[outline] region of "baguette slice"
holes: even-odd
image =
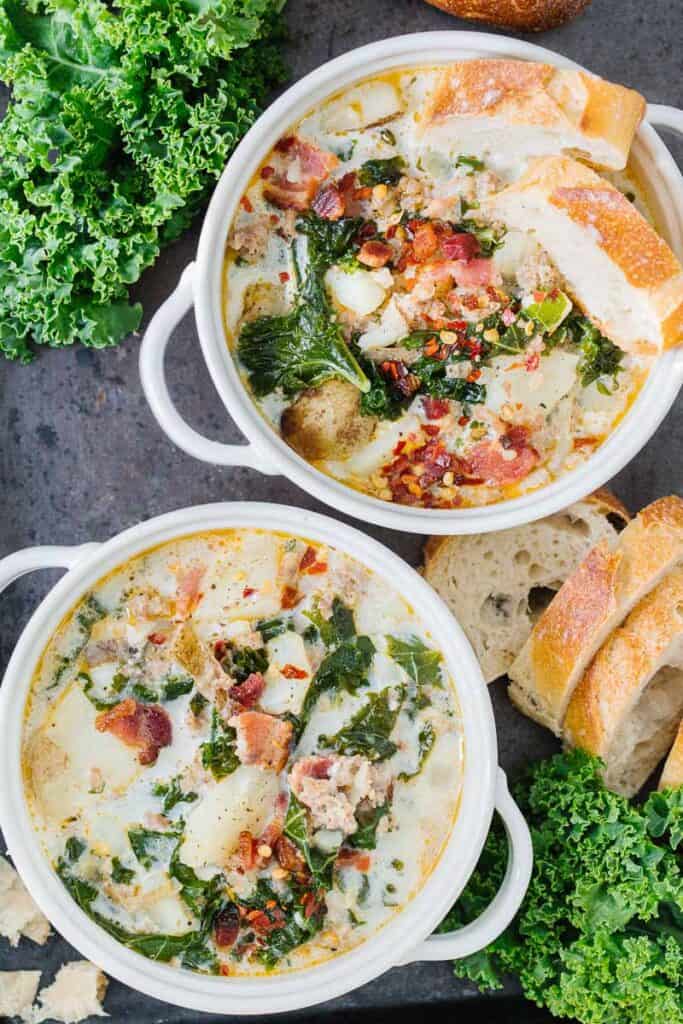
[[[532,233],[551,257],[580,306],[606,336],[629,353],[656,353],[683,343],[683,268],[670,248],[634,206],[619,190],[586,166],[564,155],[532,161],[524,175],[516,182],[491,197],[485,205],[489,215],[510,227]]]
[[[488,151],[496,162],[512,151],[517,161],[528,157],[570,152],[597,166],[617,170],[625,168],[633,138],[645,111],[645,101],[638,93],[580,70],[558,68],[550,64],[508,59],[477,59],[452,63],[444,69],[426,107],[423,128],[429,133],[443,125],[451,138],[455,134],[463,153]]]
[[[621,627],[615,630],[598,652],[576,689],[569,705],[563,728],[565,742],[600,757],[605,763],[604,780],[607,787],[626,796],[635,795],[672,745],[683,710],[683,567],[679,567],[658,584],[631,612]]]
[[[486,22],[500,27],[513,29],[519,31],[544,31],[558,26],[574,18],[589,5],[590,0],[524,0],[520,4],[519,0],[428,0],[428,2],[452,15],[465,19]]]
[[[571,697],[591,661],[610,634],[642,599],[683,561],[683,501],[677,495],[659,499],[644,509],[625,528],[615,544],[602,539],[586,556],[573,574],[567,579],[537,623],[531,635],[509,670],[511,682],[508,694],[521,711],[559,735]]]
[[[683,719],[679,726],[677,735],[668,757],[665,763],[659,785],[660,790],[667,788],[678,788],[683,786]]]
[[[423,575],[447,604],[463,628],[477,655],[486,681],[490,682],[506,672],[528,637],[543,605],[577,567],[587,550],[603,539],[614,540],[618,532],[611,520],[620,527],[629,520],[628,512],[610,492],[601,490],[562,512],[526,525],[494,533],[466,536],[430,538],[425,546]]]

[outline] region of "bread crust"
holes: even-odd
[[[585,311],[610,336],[624,348],[638,352],[654,352],[683,344],[683,268],[667,244],[630,201],[618,189],[583,164],[566,156],[552,156],[531,161],[524,175],[517,181],[492,197],[487,206],[492,214],[506,221],[506,213],[520,204],[526,207],[530,230],[534,228],[533,214],[528,212],[529,202],[535,203],[535,217],[542,216],[543,208],[553,208],[562,212],[569,222],[583,229],[587,246],[596,246],[623,277],[626,298],[647,306],[650,323],[644,337],[635,341],[614,334],[619,325],[601,324],[600,311],[586,307]],[[578,282],[573,281],[562,264],[561,251],[551,254],[574,288],[579,305],[584,305]]]
[[[631,612],[621,627],[615,630],[599,650],[573,694],[563,725],[564,739],[573,746],[577,746],[603,759],[609,772],[612,760],[617,756],[623,759],[624,750],[617,751],[614,746],[624,739],[620,735],[641,698],[647,700],[646,690],[656,673],[679,646],[683,632],[683,568],[678,568],[657,585]],[[639,788],[654,766],[646,760],[639,765],[633,763],[632,770],[636,777],[635,788]],[[664,751],[660,751],[653,755],[658,761]],[[677,720],[670,724],[672,732]]]
[[[428,0],[428,2],[450,14],[467,20],[482,21],[501,27],[532,31],[544,31],[558,26],[577,16],[590,4],[591,0]]]
[[[510,669],[510,696],[521,710],[560,735],[566,711],[575,689],[592,659],[612,631],[620,625],[635,605],[683,560],[683,500],[674,495],[657,500],[648,506],[625,527],[613,549],[604,541],[594,547],[558,592],[537,623],[526,645]]]
[[[428,127],[455,117],[466,119],[494,118],[505,124],[541,128],[558,136],[558,149],[572,149],[597,166],[621,169],[625,168],[633,137],[644,114],[645,102],[642,96],[630,89],[606,81],[581,70],[557,68],[551,64],[509,59],[475,59],[453,63],[443,70],[436,89],[426,107],[424,125]],[[608,151],[611,155],[607,161],[603,158]]]
[[[676,738],[665,763],[658,788],[662,790],[666,788],[678,788],[683,786],[683,721],[681,721]]]

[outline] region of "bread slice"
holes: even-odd
[[[615,543],[604,539],[590,550],[576,570],[565,582],[536,624],[531,635],[509,670],[510,682],[509,695],[520,710],[559,735],[569,703],[590,662],[611,633],[643,598],[683,561],[683,500],[675,495],[659,499],[644,509],[625,528]]]
[[[635,795],[672,745],[683,710],[683,567],[679,567],[666,577],[641,601],[601,647],[574,692],[563,725],[564,741],[602,758],[605,763],[604,779],[608,788],[627,796]]]
[[[427,0],[432,4],[450,14],[464,19],[486,22],[500,27],[513,29],[519,31],[544,31],[558,26],[574,18],[589,5],[590,0],[526,0],[522,3],[517,0]]]
[[[511,59],[475,59],[450,63],[441,73],[436,87],[427,103],[422,124],[424,131],[431,132],[443,125],[451,138],[456,138],[464,153],[487,151],[499,159],[512,151],[517,159],[569,152],[599,167],[618,170],[626,166],[632,140],[645,111],[645,101],[638,93],[580,70],[559,68],[549,64]]]
[[[526,641],[536,620],[555,592],[576,568],[589,548],[605,538],[612,541],[629,517],[625,508],[609,491],[601,490],[564,511],[529,524],[494,533],[466,536],[430,538],[425,546],[423,575],[445,601],[464,630],[476,653],[486,681],[490,682],[506,672]]]
[[[660,790],[667,788],[678,788],[683,786],[683,719],[679,726],[676,738],[664,766],[659,785]]]
[[[580,162],[564,155],[533,160],[524,175],[515,183],[492,196],[485,204],[486,213],[510,227],[532,233],[554,262],[579,305],[604,334],[626,351],[637,353],[656,353],[683,343],[683,268],[670,248],[634,206],[618,189]]]

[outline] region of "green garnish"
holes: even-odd
[[[203,766],[212,772],[215,779],[220,780],[235,771],[240,766],[240,761],[236,751],[236,733],[235,729],[225,724],[214,707],[212,714],[210,739],[201,745],[202,759]]]
[[[177,844],[180,834],[178,830],[161,831],[153,830],[142,827],[136,827],[128,830],[128,836],[131,847],[137,859],[144,867],[149,869],[155,864],[168,862],[172,852]]]
[[[152,791],[154,795],[163,797],[162,808],[163,813],[167,814],[177,805],[182,802],[189,803],[195,802],[198,798],[198,793],[191,791],[184,791],[180,785],[180,777],[178,774],[167,783],[156,782],[153,786]]]
[[[118,884],[130,884],[135,875],[135,871],[124,866],[118,857],[114,857],[112,860],[112,866],[111,877],[114,882]]]
[[[284,833],[297,847],[301,853],[313,877],[313,881],[316,887],[328,889],[332,886],[333,867],[338,853],[337,848],[328,853],[324,853],[312,844],[308,829],[307,816],[307,810],[298,800],[294,793],[290,793],[290,797],[285,822]]]
[[[396,185],[403,175],[406,165],[404,159],[399,155],[384,159],[372,159],[363,163],[358,171],[358,179],[361,185],[365,187],[381,184]]]
[[[399,714],[404,695],[402,690],[393,690],[388,687],[379,692],[370,694],[368,699],[352,718],[349,723],[332,736],[320,735],[318,742],[322,745],[343,754],[364,756],[373,762],[384,760],[392,756],[398,749],[395,743],[389,739]]]
[[[484,161],[472,155],[460,154],[456,160],[455,166],[467,168],[470,174],[481,171],[485,169],[485,165]]]
[[[86,844],[80,839],[76,837],[71,837],[66,841],[65,848],[65,855],[69,861],[74,862],[78,860],[86,848]]]
[[[191,676],[171,675],[165,678],[162,683],[161,694],[162,701],[171,701],[176,699],[181,696],[191,692],[194,687],[194,680]]]
[[[440,651],[428,648],[419,637],[413,636],[406,640],[402,640],[393,636],[386,636],[387,650],[389,655],[408,675],[419,687],[426,686],[443,687],[441,672],[442,655]]]
[[[377,837],[376,835],[378,826],[382,818],[388,814],[390,809],[390,802],[388,798],[384,803],[375,808],[357,813],[358,829],[346,841],[349,845],[355,848],[368,850],[376,848]]]

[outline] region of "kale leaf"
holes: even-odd
[[[320,850],[312,844],[309,834],[308,825],[307,810],[292,791],[290,797],[284,827],[284,833],[297,847],[301,853],[311,873],[315,887],[329,889],[332,884],[333,867],[338,853],[337,849],[326,853]]]
[[[364,162],[358,170],[358,179],[361,185],[365,187],[381,184],[396,185],[402,176],[406,165],[404,159],[399,155],[389,158],[370,159]]]
[[[326,293],[323,279],[325,271],[347,249],[351,231],[358,226],[345,220],[330,222],[310,214],[296,223],[307,237],[308,262],[303,272],[299,265],[299,252],[295,245],[294,257],[299,288],[293,310],[283,315],[261,317],[245,324],[238,339],[238,354],[249,375],[250,385],[255,395],[261,397],[281,388],[287,396],[308,387],[315,387],[334,377],[344,378],[363,392],[368,391],[370,384],[346,343]]]
[[[440,652],[432,648],[428,648],[420,638],[413,636],[405,640],[392,636],[386,636],[387,650],[389,655],[408,675],[419,687],[428,686],[442,687],[441,666],[442,656]]]
[[[396,745],[389,737],[396,723],[405,692],[401,688],[397,691],[388,687],[379,692],[370,694],[367,700],[351,719],[349,723],[332,736],[320,735],[319,742],[322,746],[331,748],[342,754],[363,756],[374,762],[384,760],[392,756],[398,749]]]
[[[153,786],[152,791],[154,795],[163,797],[162,810],[164,814],[168,814],[174,807],[183,802],[190,803],[195,802],[198,798],[198,794],[191,791],[187,792],[182,789],[180,785],[180,776],[176,775],[167,783],[156,782]]]
[[[128,836],[131,847],[137,859],[145,868],[149,868],[158,863],[165,863],[169,861],[171,855],[177,844],[180,834],[178,830],[161,831],[148,829],[140,826],[128,830]]]
[[[416,769],[411,772],[401,772],[398,777],[402,781],[407,781],[419,775],[434,745],[436,738],[436,734],[433,726],[430,722],[426,722],[419,731],[418,740],[418,760]]]
[[[113,857],[112,862],[111,879],[118,884],[130,884],[135,875],[135,871],[125,867],[118,857]]]
[[[119,0],[117,4],[0,0],[0,78],[13,90],[0,130],[0,351],[13,360],[30,361],[37,345],[65,346],[77,341],[96,348],[115,344],[140,325],[141,306],[129,301],[128,291],[164,247],[188,226],[240,137],[256,119],[272,85],[283,78],[280,50],[282,0],[207,0],[201,3],[173,0],[156,6],[144,0]]]
[[[171,701],[176,699],[181,696],[191,692],[194,686],[194,681],[192,677],[185,675],[169,675],[163,681],[161,691],[161,699],[164,701]]]
[[[212,715],[210,739],[201,745],[202,759],[203,766],[211,771],[216,780],[220,780],[235,771],[240,766],[240,761],[236,751],[236,733],[235,729],[225,724],[214,707]]]
[[[371,850],[376,848],[377,836],[377,829],[380,822],[390,811],[390,800],[388,799],[377,807],[357,812],[358,830],[346,839],[346,843],[352,847],[359,849]]]
[[[337,693],[343,691],[354,693],[361,687],[368,684],[367,676],[375,651],[374,645],[368,636],[360,636],[350,640],[346,640],[324,658],[308,688],[303,704],[299,720],[305,724],[310,716],[312,709],[323,692],[330,691]]]
[[[641,808],[604,788],[601,761],[575,750],[536,764],[515,788],[515,795],[531,829],[535,862],[530,886],[518,915],[505,932],[484,950],[455,963],[455,973],[487,988],[500,988],[506,975],[517,976],[527,997],[556,1015],[589,1024],[662,1024],[683,1024],[683,867],[674,834],[680,825],[680,791],[657,792]],[[505,873],[508,846],[502,827],[497,823],[489,836],[477,869],[441,929],[450,931],[477,917],[490,903]]]

